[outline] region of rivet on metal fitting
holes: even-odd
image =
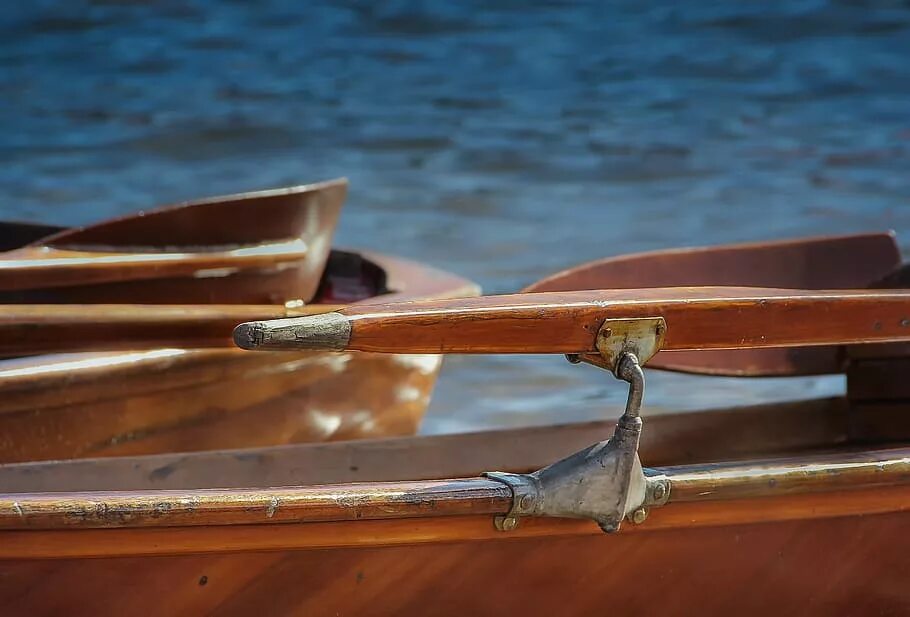
[[[516,517],[506,516],[497,516],[494,520],[494,525],[497,529],[497,530],[506,532],[514,530],[518,525],[518,520]]]
[[[647,508],[643,507],[639,507],[631,513],[630,517],[631,521],[635,524],[642,524],[646,520],[648,516],[648,512]]]

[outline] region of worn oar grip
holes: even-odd
[[[242,323],[235,328],[233,333],[234,341],[239,347],[249,350],[342,350],[346,348],[351,336],[351,325],[349,319],[337,312],[333,312],[311,316]]]

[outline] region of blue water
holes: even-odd
[[[905,2],[406,2],[141,2],[9,2],[0,16],[0,216],[70,224],[189,198],[348,176],[353,184],[337,241],[416,257],[475,279],[489,292],[509,292],[565,266],[602,256],[654,248],[892,228],[910,237],[910,5]],[[625,393],[604,374],[552,358],[453,358],[447,363],[425,429],[431,432],[613,415]],[[658,408],[684,408],[819,393],[840,387],[839,380],[745,382],[653,375],[645,403]]]

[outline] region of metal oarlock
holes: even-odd
[[[594,520],[606,532],[616,532],[625,517],[637,523],[643,522],[647,516],[647,506],[665,504],[668,497],[668,484],[661,476],[645,476],[637,454],[642,425],[640,413],[644,388],[644,376],[641,366],[658,351],[666,328],[662,318],[606,320],[596,337],[600,358],[584,356],[585,360],[609,369],[617,378],[630,384],[625,410],[617,422],[612,438],[600,442],[531,474],[515,474],[500,472],[488,472],[484,476],[507,484],[512,489],[513,505],[508,514],[496,518],[494,522],[498,530],[510,531],[516,528],[521,517],[532,516],[583,518]]]

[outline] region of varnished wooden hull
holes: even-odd
[[[248,354],[236,349],[193,349],[177,334],[172,338],[180,348],[107,351],[86,354],[38,355],[0,360],[0,463],[246,447],[414,433],[425,409],[442,359],[436,356],[303,353],[287,354]],[[438,298],[477,294],[478,288],[468,281],[438,270],[390,257],[331,250],[331,240],[346,191],[346,180],[208,199],[149,211],[80,228],[64,229],[28,224],[0,224],[0,302],[37,304],[86,303],[173,305],[258,305],[291,311],[299,305],[370,303],[380,298],[403,299]],[[55,348],[53,329],[44,329],[46,339],[10,347],[32,353]],[[32,328],[42,328],[40,317],[16,332],[15,337],[28,339]],[[130,341],[139,328],[132,325],[121,330]],[[129,349],[115,339],[115,350]]]
[[[262,446],[415,433],[426,407],[441,363],[441,356],[315,353],[254,354],[235,349],[188,350],[162,349],[141,351],[29,357],[0,361],[0,462],[140,454]],[[347,292],[343,299],[370,302],[380,298],[429,298],[475,294],[478,288],[468,281],[437,270],[387,256],[336,252],[323,279],[322,301],[331,302]]]
[[[115,386],[129,390],[110,398],[104,396],[115,388],[110,382],[121,378],[114,370],[99,379],[92,391],[51,407],[41,406],[42,393],[18,398],[19,409],[0,414],[0,458],[7,462],[249,447],[415,433],[427,406],[442,360],[441,356],[310,353],[257,357],[254,364],[232,352],[189,351],[185,357],[166,355],[139,352],[135,355],[153,359],[148,370],[128,377]],[[129,391],[132,382],[138,382],[134,390]]]
[[[154,209],[84,227],[52,228],[47,226],[0,223],[0,300],[4,303],[269,304],[282,304],[290,300],[310,301],[315,294],[331,248],[334,231],[347,190],[346,179],[308,185],[205,199]],[[298,244],[290,253],[274,251],[255,263],[236,258],[244,252],[272,245],[273,250],[289,240]],[[194,262],[209,261],[220,252],[233,253],[234,259],[193,268]],[[76,258],[77,263],[59,263],[59,257]],[[57,259],[56,267],[40,267]]]
[[[906,582],[910,545],[906,513],[678,530],[613,536],[525,538],[377,548],[254,552],[219,554],[0,562],[0,599],[5,615],[84,615],[129,614],[140,609],[148,614],[187,615],[504,615],[509,614],[579,616],[602,614],[643,615],[902,615],[910,611]]]
[[[9,615],[160,613],[172,615],[220,614],[357,615],[499,615],[516,611],[523,615],[585,615],[614,612],[625,615],[808,615],[903,614],[910,610],[910,595],[904,587],[910,542],[905,532],[910,514],[910,487],[901,483],[858,489],[780,493],[716,502],[697,500],[655,508],[643,525],[626,525],[618,534],[605,535],[590,521],[527,519],[511,534],[495,530],[490,516],[465,514],[384,520],[268,523],[267,511],[253,524],[193,524],[177,527],[151,522],[143,528],[78,528],[90,518],[120,527],[109,512],[83,513],[52,529],[12,529],[9,516],[0,525],[0,607]],[[196,487],[298,484],[407,478],[424,471],[424,477],[451,477],[491,468],[532,469],[610,432],[607,422],[486,433],[134,458],[0,466],[0,483],[12,491],[41,491]],[[857,449],[865,438],[852,434],[850,409],[841,398],[822,401],[650,418],[641,456],[659,465]],[[896,430],[883,439],[891,443],[902,437]]]

